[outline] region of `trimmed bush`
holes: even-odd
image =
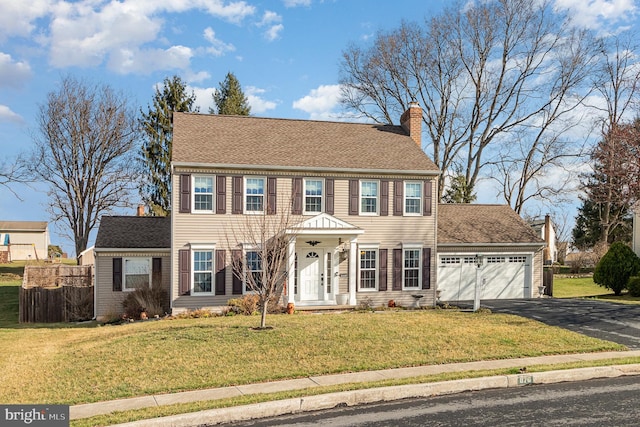
[[[640,297],[640,277],[638,276],[631,276],[629,280],[627,287],[630,295],[634,297]]]
[[[622,291],[626,288],[630,277],[636,275],[640,272],[640,260],[634,252],[626,244],[619,242],[614,242],[609,249],[596,266],[593,277],[594,282],[614,292],[616,296],[621,295]]]

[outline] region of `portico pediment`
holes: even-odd
[[[322,213],[305,220],[293,226],[290,230],[291,233],[302,234],[360,234],[364,233],[364,230],[338,218],[326,213]]]

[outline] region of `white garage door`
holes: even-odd
[[[481,294],[481,299],[508,299],[530,297],[530,276],[531,267],[530,256],[513,254],[499,255],[483,256],[481,272],[482,283]],[[441,290],[440,299],[444,301],[473,300],[476,282],[477,260],[475,256],[453,255],[440,255],[438,266],[438,289]]]

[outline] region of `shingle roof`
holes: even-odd
[[[45,231],[48,223],[45,221],[0,221],[0,230],[5,231]]]
[[[95,248],[139,248],[143,249],[160,248],[170,248],[171,244],[171,229],[169,217],[124,216],[102,216],[95,243]]]
[[[438,244],[453,244],[457,243],[464,244],[470,243],[479,244],[503,244],[525,243],[540,244],[545,243],[522,218],[508,205],[456,204],[439,204],[438,209]]]
[[[178,164],[200,164],[251,165],[329,169],[359,169],[399,171],[424,171],[428,173],[439,173],[438,168],[400,126],[263,118],[248,116],[230,116],[187,113],[174,113],[174,129],[172,151],[172,161]]]

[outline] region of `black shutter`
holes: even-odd
[[[277,210],[277,178],[273,177],[267,177],[267,214],[272,215],[276,214]]]
[[[381,180],[380,185],[380,216],[387,216],[389,212],[389,180]]]
[[[329,179],[325,179],[325,212],[330,215],[334,215],[334,179]]]
[[[243,214],[243,176],[234,176],[232,179],[232,190],[233,194],[232,207],[232,214]]]
[[[162,286],[162,258],[156,257],[158,258],[152,258],[152,285],[153,287]]]
[[[401,180],[395,180],[394,183],[394,205],[393,216],[403,216],[403,202],[404,202],[403,198],[404,182]]]
[[[379,267],[378,290],[381,291],[387,291],[387,279],[388,249],[379,249]]]
[[[348,215],[358,215],[359,211],[359,180],[355,179],[351,179],[349,182],[349,210]]]
[[[392,286],[393,290],[402,290],[402,249],[393,249],[393,282]]]
[[[242,270],[241,266],[242,262],[242,250],[232,250],[232,259],[233,265],[232,269],[233,271],[232,290],[232,294],[238,295],[242,295],[242,279],[240,276]]]
[[[427,179],[424,183],[424,199],[423,204],[424,202],[423,216],[430,216],[432,213],[432,181]]]
[[[431,261],[431,248],[423,248],[422,253],[422,289],[430,289],[430,283]]]
[[[226,176],[216,176],[216,214],[226,214]]]
[[[114,292],[118,292],[122,291],[122,281],[123,275],[122,266],[123,262],[122,258],[112,258],[112,289]]]
[[[301,177],[293,177],[292,180],[292,215],[302,215],[302,182],[303,182]]]
[[[190,192],[191,182],[191,174],[181,174],[180,177],[179,205],[179,213],[191,213],[191,199]]]
[[[216,259],[215,290],[215,295],[225,295],[226,267],[226,250],[216,250]]]
[[[190,262],[190,250],[186,249],[178,250],[179,262],[179,295],[190,295],[190,290],[191,286],[190,279],[191,281]]]

